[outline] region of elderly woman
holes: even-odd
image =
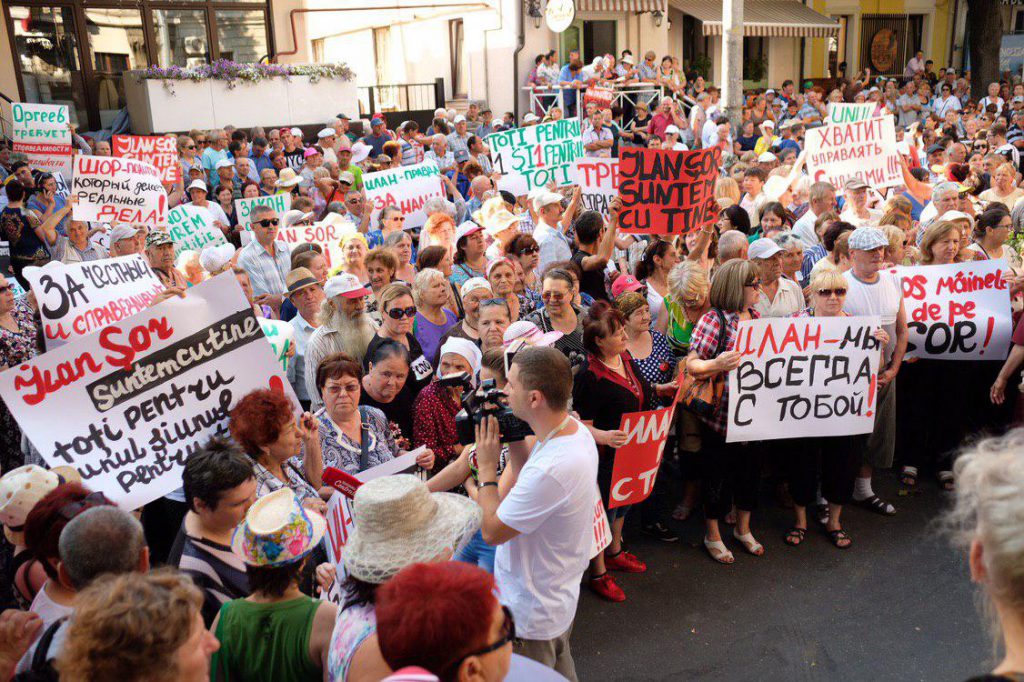
[[[455,313],[444,306],[448,303],[450,286],[449,282],[440,271],[432,268],[426,268],[417,274],[413,283],[412,290],[417,310],[414,325],[414,334],[422,349],[425,356],[432,364],[436,364],[437,354],[442,338],[449,329],[458,324],[459,320]]]
[[[455,250],[453,257],[453,269],[450,279],[455,286],[461,286],[465,281],[474,277],[486,278],[486,271],[487,261],[483,227],[474,223],[467,222],[460,225],[456,233]]]
[[[791,229],[793,223],[791,214],[788,212],[782,203],[773,201],[765,204],[762,209],[760,217],[760,227],[762,236],[768,238],[774,238],[777,234]]]
[[[761,444],[750,442],[725,443],[729,396],[727,380],[717,409],[709,415],[699,415],[703,424],[700,458],[702,495],[705,517],[704,545],[711,557],[720,563],[731,564],[735,558],[722,540],[718,524],[729,512],[734,501],[737,511],[733,536],[751,555],[762,556],[765,550],[750,532],[751,512],[756,508],[760,479]],[[760,278],[757,267],[749,261],[731,260],[721,266],[712,279],[709,297],[711,309],[700,318],[692,333],[690,350],[687,360],[687,370],[697,376],[725,378],[726,373],[739,366],[740,354],[734,350],[737,327],[740,321],[756,319],[760,316],[754,307],[760,298]]]
[[[519,320],[535,310],[532,300],[515,292],[516,278],[514,264],[508,259],[502,258],[489,263],[487,270],[487,279],[490,284],[494,297],[504,299],[509,310],[512,321]]]
[[[417,270],[434,269],[440,271],[448,282],[448,309],[457,312],[460,317],[464,314],[460,298],[460,289],[451,281],[452,267],[452,254],[443,247],[435,245],[421,250],[417,259]]]
[[[303,505],[315,510],[325,510],[325,503],[319,498],[316,486],[322,479],[323,463],[317,420],[308,411],[295,420],[291,402],[283,393],[268,389],[259,389],[251,392],[242,397],[229,414],[231,435],[252,460],[258,498],[285,487],[290,488]]]
[[[500,349],[504,348],[504,334],[513,321],[506,301],[498,297],[481,301],[478,316],[478,328],[480,340],[480,347],[483,352],[496,348]]]
[[[318,416],[321,448],[324,466],[340,468],[352,475],[387,462],[406,453],[397,444],[387,418],[381,410],[360,403],[362,371],[358,363],[349,356],[340,353],[326,357],[317,370],[316,382],[325,408]],[[417,457],[417,464],[428,471],[433,467],[433,452],[427,449]]]
[[[828,514],[822,513],[820,518],[826,519],[826,533],[836,548],[844,549],[852,545],[852,539],[841,525],[842,506],[850,502],[866,436],[844,436],[837,437],[803,438],[784,441],[789,451],[789,489],[794,502],[795,522],[785,536],[785,542],[793,547],[802,544],[808,528],[807,508],[816,502],[820,482],[821,495],[827,500]],[[797,313],[793,317],[845,317],[844,307],[848,285],[842,273],[827,269],[816,274],[809,283],[810,305]],[[879,328],[874,335],[882,348],[888,341],[888,334]]]
[[[1006,242],[1013,233],[1013,223],[1008,210],[1001,203],[991,206],[978,216],[972,231],[973,242],[967,248],[976,253],[975,260],[1003,259],[1013,271],[1019,271],[1022,266],[1021,256]]]
[[[1016,185],[1016,170],[1010,162],[999,164],[992,175],[992,187],[980,193],[979,199],[988,202],[1000,202],[1009,210],[1013,208],[1016,203],[1024,194],[1023,190]]]
[[[461,408],[462,384],[436,381],[422,390],[414,402],[413,444],[418,447],[424,445],[430,448],[436,456],[431,474],[436,474],[451,461],[457,458],[462,449],[456,429],[455,416]],[[439,379],[452,378],[464,373],[475,383],[481,360],[481,352],[474,343],[465,339],[451,338],[441,347],[437,375]]]
[[[379,340],[363,360],[367,367],[363,374],[360,403],[380,410],[388,420],[393,438],[404,449],[411,447],[413,432],[413,419],[412,406],[419,389],[414,389],[409,379],[410,375],[409,350],[401,343],[388,338]]]
[[[365,283],[369,281],[369,274],[366,267],[365,260],[368,250],[368,246],[365,236],[358,232],[350,232],[343,235],[338,242],[342,256],[342,261],[332,274],[338,274],[342,272],[346,272],[356,276],[360,282]]]
[[[627,435],[618,429],[622,414],[653,409],[656,405],[656,396],[652,387],[639,373],[628,353],[625,321],[621,313],[603,300],[592,305],[586,317],[583,337],[587,355],[573,381],[573,408],[591,431],[599,447],[598,483],[611,525],[611,542],[607,549],[592,559],[589,586],[598,595],[610,601],[622,602],[626,595],[606,571],[617,570],[633,573],[646,572],[646,564],[622,548],[622,531],[628,506],[609,508],[610,493],[615,450],[626,442]]]
[[[416,270],[413,264],[415,257],[415,250],[411,236],[403,230],[388,235],[384,240],[384,246],[390,249],[395,253],[397,260],[397,265],[394,278],[407,284],[411,284],[416,275]]]
[[[572,303],[576,291],[573,277],[569,272],[560,268],[553,268],[545,271],[542,282],[542,296],[545,306],[527,316],[526,320],[532,322],[544,333],[557,331],[564,335],[555,342],[554,347],[565,354],[574,368],[584,361],[586,351],[582,337],[583,328],[579,308]]]
[[[782,255],[782,277],[798,283],[803,286],[801,270],[805,248],[803,242],[790,231],[782,231],[771,237],[783,250]]]
[[[394,281],[398,263],[397,255],[390,249],[385,247],[378,247],[373,249],[366,255],[365,266],[368,277],[367,282],[373,294],[367,302],[367,313],[371,314],[375,321],[380,323],[379,305],[381,292]]]
[[[694,325],[710,309],[707,301],[710,288],[710,281],[707,272],[695,261],[685,261],[676,265],[669,274],[669,290],[663,301],[665,314],[659,318],[655,327],[657,331],[664,335],[669,346],[677,358],[684,358],[689,352],[690,339]]]
[[[378,219],[380,226],[376,229],[370,230],[367,234],[368,245],[373,248],[383,245],[387,237],[394,234],[403,232],[404,224],[406,219],[400,207],[393,205],[388,205],[381,209]]]
[[[200,255],[198,251],[190,250],[184,250],[177,258],[175,262],[175,269],[179,271],[184,277],[188,287],[192,287],[204,281],[205,277],[205,272],[200,261]]]
[[[410,373],[407,383],[414,396],[429,383],[434,369],[413,332],[414,322],[417,312],[412,290],[404,284],[394,282],[381,291],[380,299],[382,323],[368,345],[363,361],[364,369],[368,369],[370,360],[377,346],[386,340],[394,341],[405,347],[408,352],[408,360]]]

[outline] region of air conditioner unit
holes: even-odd
[[[184,39],[184,46],[186,54],[191,55],[204,55],[207,49],[205,38],[197,36],[189,36]]]

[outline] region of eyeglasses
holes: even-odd
[[[816,292],[821,296],[827,298],[833,296],[841,297],[846,295],[848,289],[842,288],[837,288],[833,289],[820,289]]]
[[[528,246],[523,249],[520,253],[522,255],[530,255],[539,253],[539,246]]]
[[[69,521],[75,518],[77,515],[90,508],[98,506],[106,506],[112,504],[103,493],[98,491],[91,493],[79,501],[72,502],[65,505],[59,510],[60,515],[65,519]]]
[[[551,301],[560,302],[566,299],[568,294],[561,292],[546,291],[541,294],[542,300],[547,301]]]
[[[389,317],[395,320],[400,320],[406,317],[411,318],[416,315],[417,309],[414,305],[406,308],[393,308],[387,311]]]
[[[196,144],[192,144],[190,145],[186,145],[185,148],[188,149],[196,149]]]
[[[760,280],[755,280],[753,281],[744,285],[745,287],[758,288],[762,285]]]
[[[505,646],[516,638],[515,622],[511,610],[506,606],[502,604],[502,610],[504,618],[499,639],[495,642],[481,649],[466,654],[449,664],[443,669],[447,670],[457,666],[467,658],[474,656],[481,656],[498,650]]]
[[[253,221],[252,225],[259,225],[265,228],[272,226],[276,226],[279,224],[279,220],[276,218],[271,219],[264,219],[257,221]]]
[[[394,214],[388,217],[389,220],[396,220],[399,222],[404,222],[405,220],[405,216],[401,214]]]

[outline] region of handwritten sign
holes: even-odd
[[[536,188],[546,186],[553,181],[557,187],[575,183],[575,161],[584,156],[579,119],[573,118],[560,120],[534,126],[493,133],[486,138],[491,149],[494,168],[502,176],[498,183],[499,189],[510,191],[518,197]]]
[[[627,148],[620,150],[619,176],[620,180],[619,194],[622,198],[623,209],[620,215],[620,231],[625,233],[646,234],[683,234],[700,229],[717,219],[719,208],[714,196],[714,188],[719,172],[721,150],[716,147],[710,149],[690,152],[640,148]]]
[[[235,205],[238,225],[245,230],[251,230],[251,212],[257,206],[269,206],[276,212],[279,219],[291,208],[291,195],[286,193],[260,197],[235,199]]]
[[[179,161],[176,138],[168,136],[145,136],[113,135],[111,148],[113,156],[117,157],[134,159],[148,163],[161,171],[163,184],[174,184],[182,181],[181,168]]]
[[[74,220],[103,222],[136,223],[162,228],[167,222],[167,195],[161,183],[162,173],[153,166],[142,161],[109,157],[78,155],[74,157],[74,169],[71,192],[78,199],[73,208]]]
[[[425,161],[421,163],[363,175],[363,180],[365,192],[372,209],[370,221],[371,225],[377,226],[380,212],[386,206],[398,206],[405,217],[404,228],[422,227],[428,218],[422,207],[430,199],[444,196],[440,178],[440,171],[435,161]]]
[[[891,115],[848,123],[831,124],[807,130],[805,135],[806,159],[808,170],[813,180],[829,182],[840,191],[848,179],[856,177],[876,189],[902,185],[904,181],[899,161],[893,117]]]
[[[674,406],[657,410],[622,414],[620,429],[627,434],[627,442],[616,450],[611,481],[609,508],[638,504],[651,495],[660,465],[668,433],[673,421]]]
[[[892,272],[901,280],[909,332],[907,356],[941,360],[979,360],[1004,361],[1008,352],[1012,331],[1012,325],[1009,289],[1004,276],[1012,274],[1002,258],[947,265],[936,265],[894,268]]]
[[[761,319],[740,322],[734,349],[742,355],[740,366],[728,374],[729,388],[727,442],[860,434],[872,431],[877,397],[877,376],[881,353],[880,344],[872,335],[881,324],[878,317],[809,317],[803,318]]]
[[[168,231],[174,243],[176,257],[184,251],[191,250],[200,251],[207,246],[225,244],[227,241],[222,231],[214,225],[214,218],[211,212],[204,207],[184,204],[176,207],[168,213]]]
[[[831,102],[828,108],[829,122],[833,124],[850,123],[861,121],[865,121],[872,118],[877,106],[874,102],[856,103]]]
[[[584,210],[595,210],[607,217],[609,204],[614,197],[618,195],[620,184],[619,159],[586,157],[576,161],[576,173],[577,181],[581,189],[581,203]]]
[[[24,274],[35,294],[41,314],[46,347],[51,350],[69,341],[125,319],[149,307],[155,299],[165,288],[142,254],[69,264],[53,261],[42,267],[25,268]]]
[[[287,371],[288,365],[288,351],[295,345],[294,334],[294,328],[290,323],[271,319],[259,318],[259,323],[265,334],[283,371]]]
[[[12,106],[13,129],[12,133],[13,151],[24,155],[31,167],[53,174],[59,173],[66,179],[70,179],[72,174],[72,135],[69,127],[70,123],[69,107],[65,105],[36,104],[15,102]]]
[[[229,410],[244,395],[256,389],[270,387],[283,392],[298,404],[234,275],[226,273],[190,288],[186,298],[173,298],[0,373],[0,394],[25,434],[50,466],[73,465],[91,490],[100,491],[127,509],[135,509],[180,487],[184,459],[210,437],[227,431]]]

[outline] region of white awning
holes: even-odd
[[[649,12],[660,11],[664,13],[666,9],[665,0],[576,0],[577,11],[610,12]]]
[[[795,0],[746,0],[744,4],[744,17],[743,35],[769,37],[832,37],[838,35],[839,23]],[[673,7],[701,21],[704,35],[722,35],[722,0],[670,0]]]

